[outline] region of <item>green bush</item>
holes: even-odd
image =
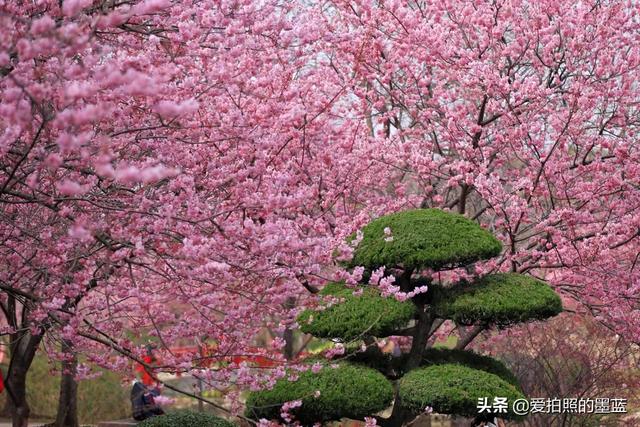
[[[450,349],[440,348],[429,348],[423,352],[423,363],[425,366],[446,364],[459,364],[471,368],[487,372],[497,376],[520,389],[520,384],[516,377],[507,367],[503,362],[489,356],[481,355],[469,350]]]
[[[416,209],[386,215],[371,222],[362,229],[363,238],[356,248],[350,265],[374,269],[384,265],[389,268],[400,267],[407,269],[416,269],[427,268],[440,269],[445,267],[466,265],[479,260],[491,258],[500,254],[503,245],[493,235],[462,215],[454,214],[435,209]],[[389,242],[384,231],[386,227],[390,228],[393,239]]]
[[[342,362],[337,368],[326,367],[316,374],[310,371],[302,372],[296,382],[290,382],[286,378],[277,381],[273,389],[253,392],[249,396],[246,403],[246,416],[255,419],[279,419],[281,407],[287,401],[302,400],[302,406],[289,411],[297,421],[307,424],[350,418],[360,419],[385,409],[392,403],[394,393],[392,385],[383,375],[373,369]],[[319,396],[313,395],[317,391],[321,392]]]
[[[562,310],[562,304],[559,297],[550,286],[541,281],[529,276],[515,273],[490,274],[470,283],[466,282],[447,289],[442,289],[437,292],[433,302],[435,314],[439,317],[455,320],[458,324],[469,325],[483,323],[504,326],[527,321],[545,319],[559,314]]]
[[[493,374],[497,376],[520,389],[520,384],[516,377],[507,367],[503,362],[489,356],[481,355],[469,350],[465,350],[441,348],[429,348],[424,351],[421,366],[426,366],[448,364],[457,364],[483,371]],[[405,367],[408,353],[395,357],[388,353],[384,353],[379,351],[352,352],[348,357],[348,360],[353,363],[364,365],[379,371],[389,378],[398,378],[405,374]]]
[[[302,331],[322,338],[340,338],[344,340],[352,340],[366,334],[378,337],[384,337],[392,334],[396,330],[407,324],[413,317],[415,313],[415,306],[410,302],[400,302],[393,298],[382,297],[377,290],[365,287],[361,296],[353,296],[354,290],[336,282],[328,285],[323,289],[323,294],[344,299],[344,301],[321,311],[304,310],[298,318],[298,322]]]
[[[233,427],[234,424],[224,419],[208,414],[199,412],[195,412],[183,410],[169,413],[147,419],[138,424],[138,427]]]
[[[433,408],[434,412],[469,417],[482,417],[477,408],[479,398],[488,398],[488,402],[492,405],[494,397],[506,397],[509,404],[508,413],[500,414],[500,418],[520,418],[511,411],[511,404],[517,399],[524,398],[521,392],[513,385],[493,374],[483,371],[456,364],[439,364],[413,370],[408,373],[399,382],[399,394],[401,405],[415,413],[420,413],[427,407]],[[487,414],[487,418],[493,418],[493,414]]]
[[[356,244],[352,260],[343,264],[344,268],[363,266],[367,277],[375,269],[384,265],[396,275],[402,274],[400,282],[403,291],[427,284],[429,291],[404,303],[380,297],[376,288],[364,286],[360,296],[354,296],[353,291],[338,283],[329,283],[321,293],[326,309],[322,311],[305,310],[298,318],[302,331],[317,337],[347,340],[347,354],[340,356],[344,363],[338,371],[324,370],[318,374],[304,373],[298,382],[278,381],[272,390],[252,393],[247,402],[247,414],[254,418],[278,419],[283,402],[302,400],[302,407],[292,409],[292,415],[304,424],[375,415],[388,405],[394,394],[389,380],[397,381],[397,394],[394,405],[399,405],[400,411],[394,410],[388,424],[399,425],[429,406],[439,413],[476,418],[480,421],[494,418],[520,418],[507,406],[504,413],[477,412],[478,399],[486,397],[489,410],[495,404],[494,397],[506,398],[508,404],[524,397],[517,379],[501,361],[469,351],[431,348],[426,350],[424,340],[414,340],[410,351],[396,357],[382,352],[375,344],[361,350],[362,341],[368,343],[366,335],[381,337],[392,335],[415,319],[414,330],[426,334],[435,318],[452,319],[462,325],[505,326],[520,322],[550,317],[562,311],[561,299],[548,285],[531,277],[515,274],[488,275],[471,283],[461,282],[449,286],[414,277],[426,268],[438,271],[464,266],[499,255],[503,245],[493,236],[474,222],[462,216],[435,209],[419,209],[395,213],[376,219],[364,227],[361,241]],[[341,301],[329,306],[328,295],[339,297]],[[317,389],[321,393],[315,400],[312,395]]]

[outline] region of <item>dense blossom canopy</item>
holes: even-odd
[[[639,3],[623,0],[558,2],[549,0],[447,1],[409,1],[147,0],[124,2],[80,0],[0,1],[0,257],[0,307],[6,317],[2,332],[14,335],[15,351],[28,355],[48,331],[87,351],[92,360],[122,369],[126,356],[139,358],[143,348],[127,330],[152,334],[163,349],[188,341],[217,343],[216,357],[247,353],[256,330],[268,324],[280,331],[295,321],[292,299],[304,304],[306,291],[337,270],[332,250],[349,253],[343,239],[378,215],[409,207],[440,207],[454,210],[492,230],[505,245],[501,257],[477,267],[478,272],[505,270],[540,275],[626,338],[640,342],[640,153],[638,149],[640,54]],[[163,365],[178,370],[192,369],[193,354],[162,352]],[[214,380],[228,381],[236,365],[209,373]],[[236,382],[252,382],[251,375],[241,368]]]
[[[629,340],[640,342],[640,270],[637,263],[640,250],[640,152],[638,148],[638,79],[640,71],[640,4],[628,1],[580,1],[570,2],[507,0],[503,1],[384,1],[334,1],[325,9],[332,35],[322,41],[338,80],[350,86],[355,104],[352,116],[370,124],[360,137],[376,148],[366,160],[389,201],[403,199],[412,206],[447,207],[479,221],[493,231],[506,247],[501,257],[480,270],[508,270],[531,273],[546,279]]]
[[[286,300],[306,293],[301,284],[313,283],[331,259],[331,251],[350,230],[356,193],[362,198],[357,179],[366,166],[353,152],[357,124],[337,124],[330,113],[345,90],[313,65],[318,55],[309,31],[317,24],[299,5],[268,1],[215,1],[205,2],[150,0],[119,3],[78,0],[0,3],[0,232],[2,308],[6,318],[2,332],[13,334],[15,360],[29,361],[44,336],[59,337],[88,352],[91,361],[122,369],[131,357],[139,360],[146,350],[137,333],[154,338],[162,364],[167,370],[189,371],[200,351],[174,353],[170,348],[195,343],[215,345],[215,359],[248,354],[255,332],[267,324],[280,332],[292,320]],[[208,374],[224,384],[237,364]],[[244,370],[237,382],[251,381]]]

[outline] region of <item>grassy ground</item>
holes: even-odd
[[[121,386],[120,375],[105,371],[100,377],[79,382],[78,400],[78,413],[80,422],[86,424],[96,424],[100,421],[125,418],[130,415],[129,389]],[[51,368],[45,357],[36,357],[29,372],[27,380],[27,397],[33,416],[39,419],[47,419],[55,417],[57,408],[60,378],[59,373],[52,373]],[[0,398],[0,407],[4,407],[6,393],[1,393]],[[6,373],[6,365],[2,368]]]

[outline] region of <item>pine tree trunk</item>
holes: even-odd
[[[405,370],[408,371],[417,367],[420,365],[427,343],[433,320],[428,306],[423,299],[425,297],[420,295],[413,299],[414,304],[416,305],[417,313],[416,323],[413,335],[412,344],[407,361],[405,365]],[[381,420],[384,427],[400,427],[416,416],[402,407],[398,391],[396,389],[394,406],[391,416],[385,420]],[[410,280],[412,271],[407,271],[401,277],[399,281],[402,290],[406,292],[410,289]]]
[[[431,314],[427,305],[423,303],[418,303],[416,306],[418,313],[418,317],[416,321],[415,330],[413,336],[412,344],[406,364],[406,370],[408,371],[417,367],[420,365],[427,343],[429,337],[428,336],[431,329],[432,321]]]
[[[77,391],[78,385],[75,378],[77,366],[77,357],[75,353],[72,353],[72,347],[68,342],[64,341],[62,347],[62,351],[69,354],[69,359],[65,359],[62,364],[62,376],[61,380],[57,414],[55,424],[56,427],[79,427],[77,412]]]

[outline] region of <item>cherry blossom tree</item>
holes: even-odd
[[[0,107],[1,113],[0,238],[3,264],[0,269],[1,307],[6,321],[1,332],[9,338],[11,362],[5,378],[14,426],[25,426],[30,412],[25,397],[25,377],[35,353],[43,345],[55,356],[63,342],[67,350],[86,353],[89,362],[124,370],[130,359],[143,362],[144,344],[135,334],[151,336],[159,346],[161,366],[148,367],[179,372],[192,371],[200,353],[172,353],[172,347],[185,342],[215,344],[214,360],[247,354],[254,333],[267,324],[283,330],[291,321],[289,300],[305,293],[330,259],[335,237],[346,234],[358,186],[358,172],[367,167],[349,154],[353,143],[338,137],[354,124],[327,127],[329,113],[344,89],[320,75],[308,30],[312,24],[292,3],[243,1],[177,2],[158,0],[124,2],[69,0],[0,3]],[[205,381],[228,382],[237,366],[232,363],[227,369],[207,370]],[[238,383],[251,382],[251,376],[238,376]],[[79,365],[76,374],[85,375],[88,366]]]
[[[482,271],[509,270],[543,277],[630,341],[640,342],[638,254],[638,154],[637,143],[638,5],[628,1],[553,2],[549,1],[424,1],[130,0],[44,0],[36,2],[0,1],[0,248],[0,301],[12,358],[7,380],[15,426],[24,425],[29,412],[24,397],[24,378],[35,353],[43,344],[53,356],[64,341],[96,363],[122,370],[131,358],[142,362],[143,346],[135,334],[152,335],[162,354],[155,368],[190,372],[200,354],[170,352],[174,344],[187,341],[216,345],[214,359],[247,354],[256,331],[268,325],[282,333],[293,326],[297,308],[324,278],[337,270],[332,254],[347,236],[377,216],[409,207],[442,207],[460,212],[490,228],[505,244],[506,251]],[[228,368],[196,371],[212,386],[235,379],[242,387],[256,383],[253,374],[231,363]],[[280,361],[281,340],[264,354]],[[280,367],[271,376],[285,375]]]
[[[322,39],[336,79],[351,84],[351,118],[369,124],[359,136],[373,146],[366,160],[379,176],[385,199],[406,200],[407,205],[453,209],[490,227],[506,245],[502,257],[485,268],[530,273],[547,279],[566,295],[580,302],[579,310],[589,311],[610,328],[636,343],[640,342],[640,279],[638,261],[640,247],[638,119],[639,5],[628,1],[563,2],[506,0],[467,2],[463,1],[332,1],[321,5],[330,35]],[[378,199],[368,205],[372,211],[388,205]]]
[[[328,33],[320,42],[337,80],[350,84],[349,109],[341,120],[365,122],[357,137],[370,148],[365,157],[371,174],[378,175],[379,194],[365,206],[374,217],[392,210],[388,201],[416,207],[440,207],[457,211],[489,227],[506,245],[501,257],[476,268],[476,273],[507,271],[532,274],[550,281],[566,297],[577,301],[576,311],[588,311],[605,325],[636,344],[640,343],[640,278],[637,267],[640,237],[637,125],[638,36],[638,4],[621,1],[570,2],[490,1],[468,2],[446,1],[335,1],[322,3],[316,12],[326,20]]]
[[[508,362],[526,394],[540,398],[574,398],[581,395],[586,398],[625,399],[626,407],[633,408],[640,397],[638,384],[640,377],[636,369],[639,355],[635,346],[587,316],[565,313],[542,324],[531,323],[509,329],[506,333],[492,336],[475,347],[499,355]],[[603,414],[530,414],[523,424],[528,427],[552,425],[559,422],[568,425],[583,425],[588,422],[602,423]],[[628,413],[621,412],[607,415],[608,422],[620,425],[633,425],[635,417],[631,409]]]

